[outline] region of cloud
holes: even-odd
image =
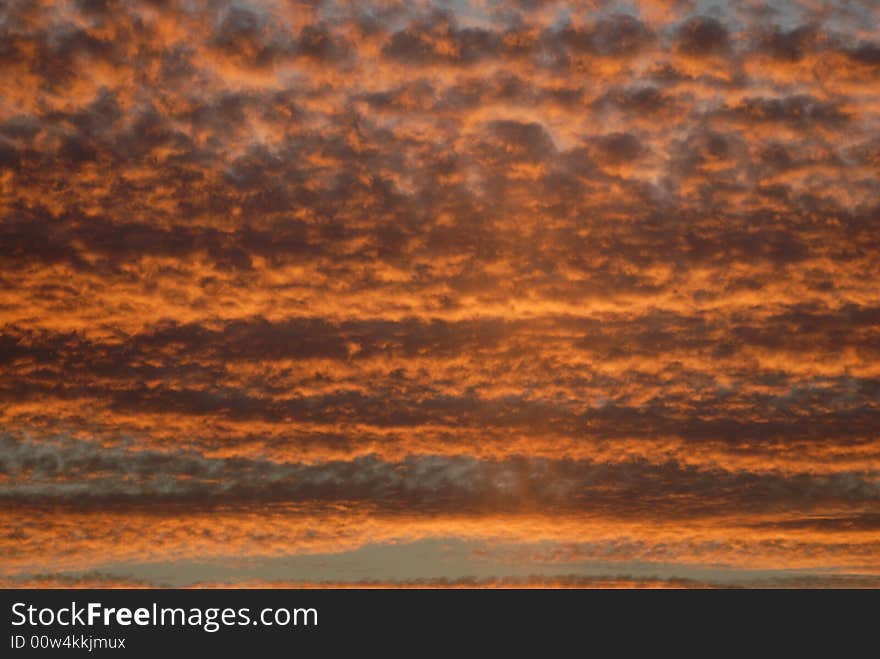
[[[0,471],[7,479],[0,496],[8,501],[66,502],[81,506],[107,506],[114,502],[210,505],[268,502],[296,504],[326,501],[357,502],[388,511],[481,511],[540,510],[549,514],[581,509],[610,516],[631,517],[650,507],[654,513],[672,519],[741,513],[820,510],[835,506],[873,506],[880,498],[880,480],[876,471],[844,472],[822,475],[736,472],[685,467],[674,462],[654,463],[637,459],[611,464],[582,460],[513,457],[498,461],[460,456],[412,456],[394,464],[370,456],[347,461],[328,461],[316,464],[299,464],[237,458],[207,458],[194,451],[144,451],[124,446],[108,447],[71,439],[37,443],[5,437]]]
[[[15,2],[0,8],[0,316],[3,496],[19,504],[107,507],[113,496],[164,511],[176,530],[191,511],[211,501],[248,505],[343,505],[450,518],[441,531],[456,536],[455,510],[509,511],[601,512],[621,555],[710,562],[717,539],[725,561],[781,567],[827,551],[827,567],[873,562],[877,529],[866,508],[875,503],[878,445],[878,184],[876,15],[867,2],[822,10],[794,0],[758,10],[678,2],[606,3],[597,8],[525,2],[507,6],[234,2]],[[641,537],[626,524],[653,514],[661,524],[712,516],[717,532],[691,544]],[[137,517],[128,530],[76,551],[123,556],[118,544],[151,527]],[[257,528],[239,536],[241,553],[284,550],[284,532],[262,546]],[[28,545],[36,557],[54,540],[48,531]],[[762,537],[745,547],[733,542],[743,528]],[[579,527],[560,540],[577,544],[590,529]],[[162,551],[185,545],[182,529]],[[21,520],[10,533],[38,533]],[[390,522],[376,541],[396,537]],[[64,531],[66,511],[51,519]]]
[[[688,19],[675,29],[674,46],[677,51],[687,56],[700,57],[722,54],[730,48],[730,37],[728,29],[717,19],[704,16],[696,16]]]

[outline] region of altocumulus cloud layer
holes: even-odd
[[[871,0],[719,3],[667,0],[636,2],[329,2],[11,1],[0,7],[0,537],[0,578],[5,584],[332,584],[505,586],[880,585],[880,9]],[[310,574],[311,560],[340,567]]]

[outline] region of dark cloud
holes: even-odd
[[[562,29],[551,38],[557,39],[573,52],[582,52],[601,56],[620,57],[634,56],[647,48],[656,38],[652,30],[638,19],[627,14],[617,14],[601,19],[589,27],[580,29],[569,26]]]
[[[617,515],[637,514],[649,506],[673,516],[717,512],[719,506],[740,511],[784,509],[795,503],[801,511],[816,501],[874,503],[880,500],[880,487],[875,474],[842,473],[820,478],[696,470],[671,463],[656,465],[638,461],[609,465],[564,460],[516,459],[498,462],[468,458],[418,457],[394,465],[369,457],[347,462],[328,462],[318,465],[285,464],[237,459],[208,459],[194,453],[133,451],[125,447],[109,448],[73,440],[59,440],[37,444],[6,437],[1,468],[10,481],[0,492],[5,500],[77,500],[84,505],[95,501],[158,500],[199,503],[238,502],[248,500],[300,502],[306,500],[365,500],[380,506],[406,510],[440,508],[463,510],[482,508],[610,509]]]
[[[687,20],[677,27],[674,34],[674,41],[676,49],[682,54],[699,57],[703,56],[721,54],[731,48],[729,30],[718,19],[702,16],[696,16]]]
[[[503,153],[505,157],[510,157],[517,160],[536,161],[542,160],[554,153],[555,147],[551,138],[542,125],[535,123],[525,123],[514,121],[505,120],[492,122],[488,127],[489,140],[496,141],[499,154]]]
[[[332,32],[326,25],[306,25],[300,32],[297,39],[296,48],[297,55],[312,58],[318,61],[335,61],[342,60],[350,54],[350,47],[346,40],[339,35]]]
[[[848,115],[835,103],[822,101],[808,95],[795,95],[781,98],[747,98],[740,104],[729,109],[729,116],[750,124],[769,122],[777,122],[801,125],[805,127],[824,126],[840,126],[848,122]]]
[[[614,133],[602,136],[596,140],[596,145],[605,162],[612,164],[618,164],[630,162],[639,158],[645,152],[640,140],[635,135],[628,133]]]
[[[248,6],[230,5],[218,16],[212,44],[226,55],[246,65],[261,68],[273,66],[282,58],[291,56],[294,51],[293,42],[289,35],[273,30],[276,23],[275,18]]]
[[[863,42],[856,46],[845,50],[846,54],[855,62],[873,67],[880,66],[880,45],[873,42]]]
[[[803,59],[806,53],[817,46],[820,40],[820,34],[814,26],[808,25],[804,25],[788,30],[777,27],[760,36],[758,43],[758,49],[776,59],[788,62],[797,62]]]
[[[657,87],[650,85],[617,89],[611,89],[596,100],[595,104],[598,109],[611,108],[647,117],[664,115],[675,107],[675,99]]]
[[[454,64],[467,65],[499,54],[501,42],[497,34],[489,30],[478,28],[461,28],[457,25],[454,15],[442,12],[435,12],[430,16],[412,23],[405,29],[395,32],[383,48],[383,52],[386,56],[406,63],[431,64]]]

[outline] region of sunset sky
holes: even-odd
[[[424,2],[9,0],[0,5],[0,585],[287,585],[880,586],[880,5],[874,0],[552,2],[539,0]]]

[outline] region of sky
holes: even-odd
[[[55,2],[9,0],[0,6],[0,586],[273,586],[880,587],[880,6],[872,0],[561,2],[536,0],[429,2],[90,0]]]

